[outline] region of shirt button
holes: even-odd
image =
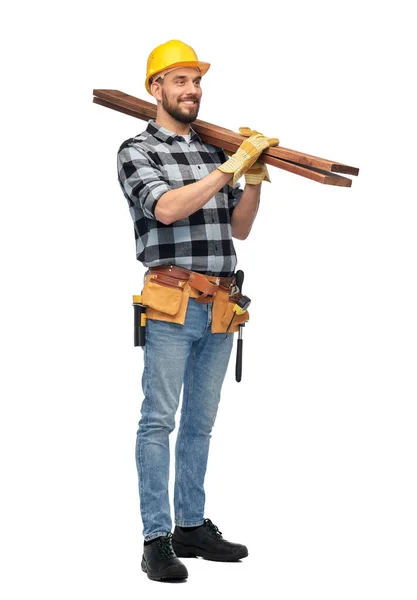
[[[202,166],[198,165],[198,169],[201,169],[201,167]]]

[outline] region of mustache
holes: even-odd
[[[180,103],[182,101],[189,101],[191,100],[198,103],[199,101],[198,97],[194,96],[188,96],[179,99]]]

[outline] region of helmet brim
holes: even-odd
[[[157,74],[167,70],[171,71],[176,68],[185,67],[194,67],[199,69],[202,77],[208,71],[210,67],[210,63],[203,62],[199,61],[182,61],[184,62],[179,62],[172,64],[165,68],[157,71],[148,77],[145,82],[145,86],[148,93],[152,95],[150,87],[151,87],[151,81]]]

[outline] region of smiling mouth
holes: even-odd
[[[197,104],[198,103],[197,100],[190,99],[188,100],[180,100],[180,103],[185,104],[187,106],[193,106]]]

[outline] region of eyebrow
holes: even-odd
[[[174,77],[174,81],[183,80],[187,79],[187,76],[182,76],[178,75]],[[202,77],[201,75],[194,77],[193,81],[197,81],[195,80],[201,81]]]

